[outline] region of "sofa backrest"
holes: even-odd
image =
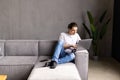
[[[5,45],[5,55],[8,56],[38,56],[38,40],[6,40]]]
[[[4,46],[5,40],[0,40],[0,56],[4,56]]]
[[[56,45],[58,41],[56,40],[40,40],[39,43],[39,48],[38,46],[39,50],[39,56],[42,56],[40,55],[45,56],[49,56],[53,55]]]

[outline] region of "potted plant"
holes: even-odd
[[[108,25],[111,19],[110,18],[106,19],[105,18],[107,11],[106,9],[102,14],[98,20],[99,21],[96,21],[98,23],[95,24],[95,20],[94,19],[90,11],[87,11],[87,14],[89,21],[90,24],[89,27],[84,23],[82,23],[82,24],[89,35],[89,36],[92,40],[92,44],[93,54],[94,58],[96,58],[97,60],[98,54],[98,43],[100,39],[102,39],[107,30]]]

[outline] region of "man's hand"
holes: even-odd
[[[77,49],[77,45],[76,44],[71,46],[74,47],[72,48]]]
[[[65,44],[64,44],[64,48],[68,48],[73,47],[75,50],[77,47],[76,43],[75,45]]]

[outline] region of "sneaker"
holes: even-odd
[[[52,69],[56,68],[57,64],[57,62],[55,61],[51,61],[50,66],[51,70]]]

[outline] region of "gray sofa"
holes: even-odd
[[[55,40],[0,40],[0,74],[6,74],[8,75],[8,79],[6,80],[27,80],[29,76],[30,78],[31,72],[35,67],[43,68],[42,66],[38,66],[38,64],[41,64],[40,60],[45,60],[43,59],[51,58],[52,55],[54,51],[55,45],[56,47],[57,41]],[[81,80],[88,80],[88,52],[87,50],[80,47],[79,47],[76,53],[75,52],[76,56],[75,61],[75,66],[76,66],[79,73],[79,75],[81,78]],[[42,65],[44,65],[43,63]],[[47,77],[47,74],[46,75]]]

